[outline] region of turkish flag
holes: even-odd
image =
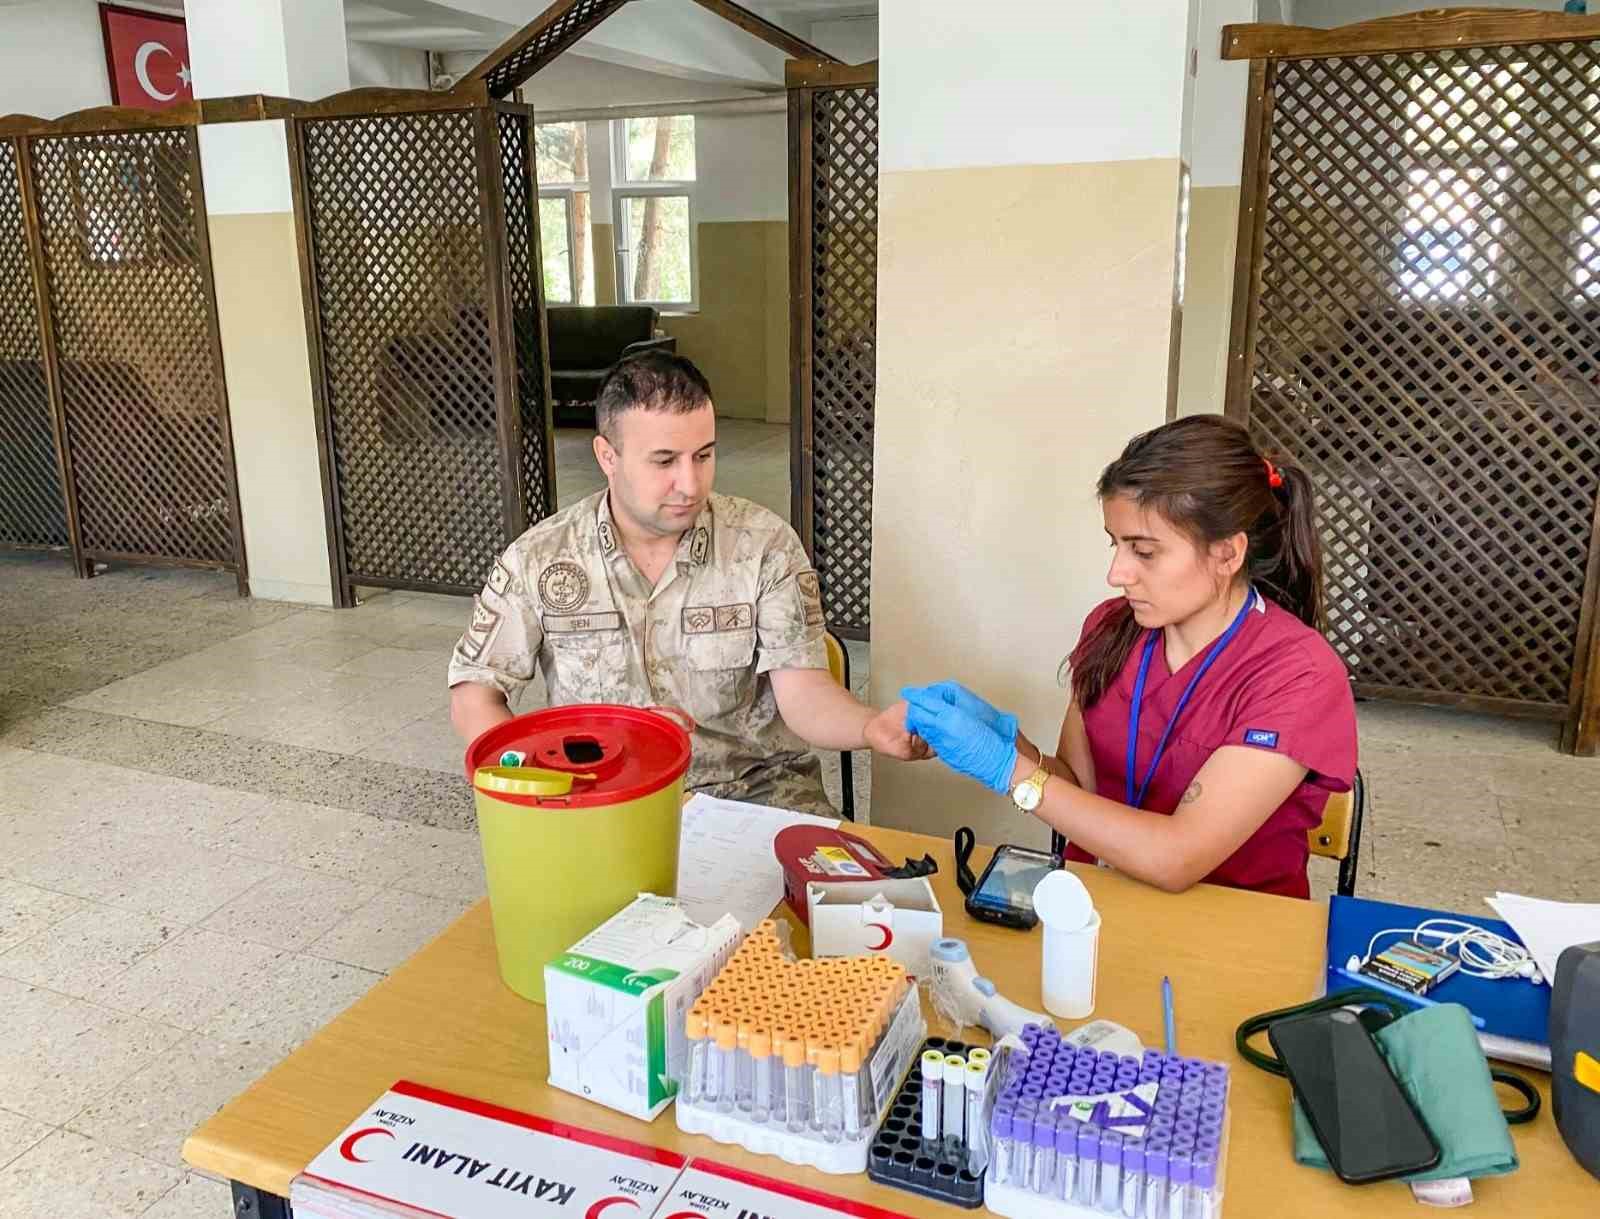
[[[113,104],[156,110],[193,100],[186,28],[184,20],[104,5],[101,10]]]

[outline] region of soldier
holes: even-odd
[[[781,518],[753,502],[712,493],[716,426],[710,384],[688,359],[651,351],[629,359],[609,371],[597,394],[594,451],[609,487],[557,513],[523,534],[497,559],[449,664],[452,722],[467,741],[511,715],[507,699],[520,693],[539,667],[552,705],[601,702],[678,706],[697,721],[687,786],[710,794],[832,815],[810,747],[831,750],[871,749],[902,761],[927,757],[926,745],[907,732],[903,702],[881,713],[860,703],[828,674],[818,579],[794,531]]]

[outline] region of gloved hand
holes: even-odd
[[[907,687],[900,692],[909,705],[907,727],[928,742],[938,757],[954,770],[975,779],[999,794],[1008,794],[1018,755],[1016,745],[1017,717],[999,711],[955,682],[945,682],[926,687]]]
[[[1003,728],[1002,721],[1008,719],[1010,723],[1009,732],[1014,735],[1017,726],[1015,717],[1007,717],[988,702],[958,682],[947,680],[919,688],[925,693],[937,698],[973,716],[986,726]]]

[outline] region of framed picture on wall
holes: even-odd
[[[183,18],[104,4],[100,8],[112,104],[158,110],[193,100],[186,27]]]

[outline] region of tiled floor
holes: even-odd
[[[417,594],[383,593],[346,612],[238,601],[229,576],[121,568],[81,583],[56,556],[0,556],[0,1216],[18,1219],[140,1214],[156,1219],[219,1219],[229,1206],[226,1187],[184,1170],[178,1148],[190,1129],[482,895],[481,864],[443,690],[444,655],[462,627],[463,601]],[[1360,892],[1486,913],[1481,895],[1502,887],[1553,897],[1598,899],[1600,764],[1555,755],[1548,726],[1368,703],[1361,708],[1363,762],[1371,792]],[[782,429],[724,421],[718,486],[786,510],[787,442]],[[558,475],[565,502],[598,485],[582,433],[561,434]],[[1319,892],[1331,886],[1332,865],[1313,861]],[[856,678],[866,681],[865,650],[857,650]]]

